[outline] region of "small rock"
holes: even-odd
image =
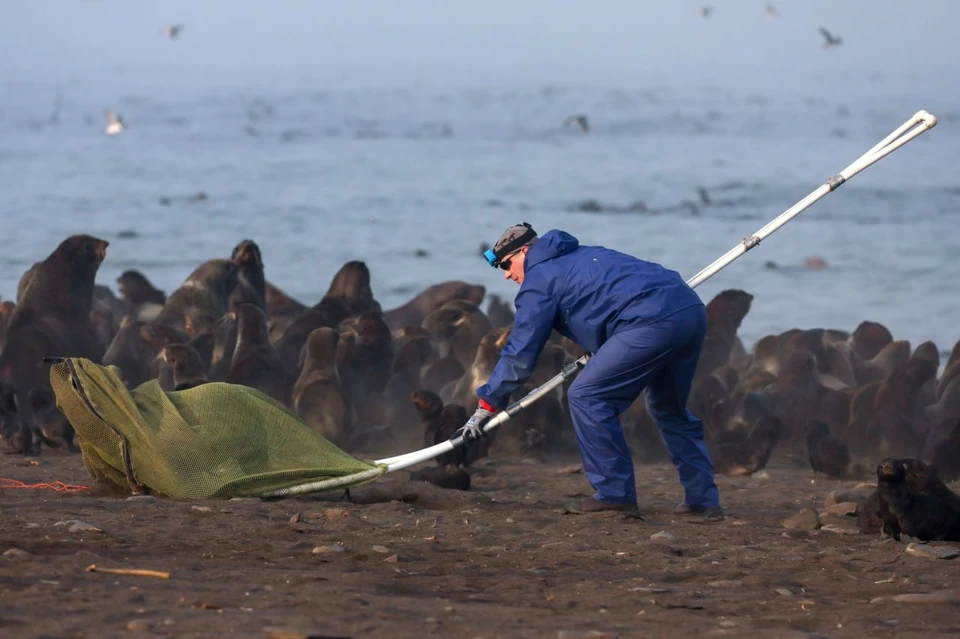
[[[384,562],[391,563],[397,563],[399,559],[398,560],[398,555],[394,554],[384,559]]]
[[[507,522],[505,523],[516,523],[516,521],[515,519],[511,517],[507,517],[505,521]]]
[[[906,554],[922,558],[931,559],[953,559],[960,555],[956,549],[950,547],[934,546],[930,546],[926,544],[909,543],[905,550]]]
[[[802,509],[799,513],[783,521],[783,527],[793,530],[815,530],[820,528],[822,524],[817,512],[811,509]]]
[[[135,632],[141,632],[146,631],[150,629],[150,624],[144,621],[140,620],[133,620],[128,623],[126,627],[128,631]]]
[[[810,539],[810,532],[803,530],[788,530],[783,532],[781,536],[788,539]]]
[[[788,589],[784,588],[778,588],[774,591],[781,595],[787,597],[792,597],[794,593]]]
[[[560,468],[557,472],[559,474],[577,474],[581,473],[583,469],[581,465],[571,465]]]
[[[478,532],[488,532],[492,529],[488,526],[484,525],[477,525],[474,529]]]
[[[301,518],[301,514],[302,513],[298,512],[291,516],[289,520],[290,525],[291,524],[296,524],[300,522]]]
[[[752,478],[764,480],[771,478],[769,474],[765,469],[751,475]]]
[[[856,516],[860,505],[856,502],[846,501],[827,506],[825,506],[820,512],[820,517],[829,516]]]
[[[522,459],[520,463],[524,465],[542,465],[543,461],[535,458],[529,457],[525,457],[527,458]]]
[[[742,580],[719,580],[715,581],[711,581],[706,584],[711,587],[722,588],[738,588],[743,586]]]
[[[195,505],[190,508],[199,512],[211,512],[212,508],[208,506],[197,506]]]
[[[830,532],[837,534],[859,534],[859,530],[852,528],[844,527],[832,524],[821,526],[820,530]]]
[[[153,503],[158,501],[157,497],[150,495],[136,495],[128,497],[124,500],[130,502],[147,503]]]
[[[557,632],[557,639],[617,639],[618,635],[611,633],[593,630],[585,632],[581,631],[576,631],[562,630]]]
[[[344,547],[340,545],[325,545],[321,546],[313,547],[312,554],[321,554],[340,553],[345,551]]]
[[[3,556],[10,557],[14,557],[21,558],[28,557],[32,556],[32,553],[18,548],[11,548],[3,552]]]
[[[332,508],[325,511],[324,516],[328,519],[335,519],[349,516],[349,512],[345,509],[341,508]]]
[[[68,532],[94,532],[103,533],[102,529],[92,524],[78,520],[68,520],[55,523],[54,526],[68,526]]]
[[[659,540],[661,539],[672,542],[676,541],[676,536],[666,531],[661,531],[650,536],[650,540]]]
[[[872,599],[869,603],[874,604],[894,602],[899,603],[924,604],[957,604],[960,600],[952,593],[947,592],[945,593],[908,593],[889,596],[883,596]]]
[[[378,553],[385,554],[389,552],[389,550],[387,547],[380,545],[375,545],[371,547],[373,551]]]
[[[229,500],[230,502],[253,503],[260,503],[262,500],[256,497],[234,497]]]

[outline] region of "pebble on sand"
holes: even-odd
[[[822,517],[830,515],[835,516],[856,516],[859,509],[858,503],[850,501],[846,501],[827,506],[825,506],[820,512],[820,516]]]
[[[345,548],[341,545],[335,545],[325,545],[314,547],[311,554],[324,554],[339,553],[344,552]]]
[[[677,541],[675,535],[666,531],[661,531],[650,536],[650,540],[665,540],[671,542]]]
[[[814,530],[819,529],[822,525],[818,513],[810,508],[804,508],[799,513],[783,521],[783,527],[794,530]]]
[[[917,557],[929,559],[953,559],[960,556],[960,552],[953,548],[940,546],[930,546],[926,544],[910,543],[906,546],[905,553]]]

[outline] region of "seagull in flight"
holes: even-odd
[[[698,8],[697,13],[703,18],[707,18],[712,14],[713,10],[712,6],[702,6]]]
[[[772,3],[766,3],[765,8],[765,14],[767,18],[772,20],[780,18],[780,14]]]
[[[578,125],[584,133],[589,133],[590,128],[588,123],[587,116],[582,114],[580,115],[572,115],[567,118],[564,122],[564,126],[568,126],[574,124]]]
[[[181,24],[175,24],[165,27],[163,31],[164,35],[171,39],[176,39],[185,26]]]
[[[122,118],[114,113],[109,109],[105,109],[104,113],[107,120],[107,125],[104,132],[108,135],[116,135],[125,130],[125,124]]]
[[[819,31],[823,36],[825,40],[824,48],[830,48],[841,45],[843,41],[840,37],[833,36],[828,30],[821,26],[819,27]]]

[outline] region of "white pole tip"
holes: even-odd
[[[937,123],[937,118],[925,110],[920,110],[915,114],[914,118],[919,122],[923,122],[928,129],[934,127]]]

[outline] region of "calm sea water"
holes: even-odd
[[[724,288],[743,288],[756,297],[741,332],[749,344],[765,334],[795,327],[853,328],[864,319],[878,321],[915,345],[930,338],[947,352],[958,338],[960,234],[956,233],[960,196],[955,150],[960,148],[953,105],[904,91],[893,93],[865,79],[815,98],[783,91],[769,95],[678,83],[635,90],[581,85],[393,86],[362,88],[286,80],[258,90],[208,88],[198,81],[175,92],[154,92],[148,77],[130,78],[129,92],[106,104],[98,76],[80,74],[59,85],[19,75],[3,78],[8,96],[0,106],[0,227],[5,241],[0,256],[0,295],[13,299],[20,274],[69,234],[86,231],[112,242],[98,282],[112,286],[123,269],[138,268],[169,294],[204,259],[227,255],[239,240],[252,237],[262,247],[268,279],[307,304],[316,302],[343,261],[362,258],[372,268],[374,292],[385,307],[397,306],[431,283],[454,278],[484,284],[492,292],[511,297],[517,289],[479,257],[480,242],[493,242],[505,226],[527,220],[539,231],[563,228],[587,244],[601,244],[667,265],[689,277],[835,174],[922,107],[941,117],[939,126],[856,177],[697,290],[705,301]],[[130,128],[120,136],[103,135],[105,105],[122,114]],[[588,135],[562,123],[572,113],[587,113],[592,128]],[[822,257],[830,267],[817,272],[800,268],[806,256]],[[702,206],[697,187],[706,188],[712,203]],[[58,118],[51,118],[57,94],[63,95]]]

